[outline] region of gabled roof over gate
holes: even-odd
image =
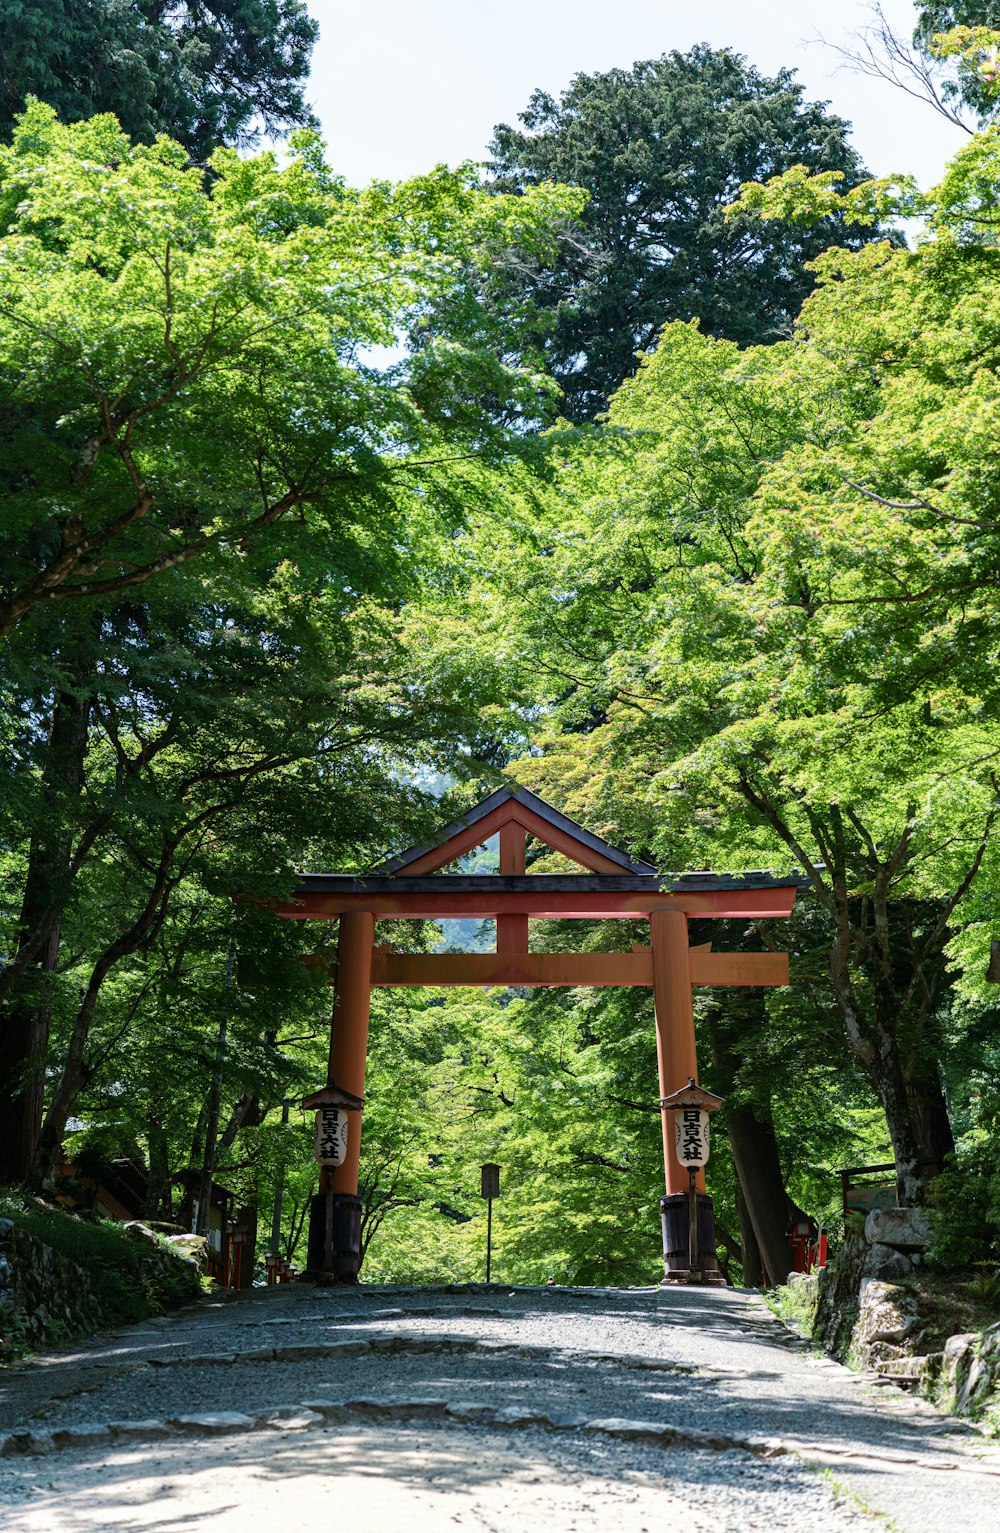
[[[378,918],[500,917],[517,914],[537,919],[636,919],[658,909],[679,909],[693,916],[757,918],[789,915],[796,891],[809,885],[804,876],[764,873],[662,872],[593,834],[526,789],[504,787],[442,829],[434,841],[401,852],[368,874],[302,873],[291,898],[275,903],[276,913],[291,919],[332,919],[351,909],[373,912]],[[514,825],[583,867],[580,873],[444,873],[440,871],[497,833]]]
[[[453,862],[491,837],[505,825],[513,822],[554,850],[595,873],[653,876],[658,871],[651,864],[631,858],[628,854],[587,830],[527,789],[503,787],[448,825],[442,828],[433,842],[410,848],[389,859],[373,871],[376,876],[416,876],[432,872]]]

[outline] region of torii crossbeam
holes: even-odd
[[[305,1107],[333,1101],[353,1114],[343,1163],[325,1170],[312,1210],[307,1274],[326,1282],[356,1282],[360,1261],[358,1174],[371,987],[376,986],[647,985],[653,988],[661,1102],[697,1075],[692,986],[788,984],[788,957],[782,953],[712,953],[711,943],[689,946],[688,917],[787,918],[803,879],[765,874],[663,874],[584,829],[528,790],[502,788],[443,830],[434,844],[408,849],[365,877],[337,874],[303,874],[291,899],[276,906],[285,918],[340,920],[327,1087],[303,1101]],[[378,919],[464,917],[494,917],[497,935],[496,953],[404,954],[374,942]],[[527,942],[531,918],[648,919],[650,944],[615,953],[531,953]],[[687,1174],[674,1157],[672,1112],[661,1108],[666,1192],[661,1202],[666,1280],[688,1280]],[[529,834],[587,870],[579,874],[527,874],[525,845]],[[439,871],[499,833],[500,872],[474,876]],[[719,1281],[710,1201],[700,1172],[699,1244],[702,1274]]]

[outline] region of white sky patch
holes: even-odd
[[[854,143],[875,175],[910,171],[924,187],[938,180],[946,160],[967,138],[933,111],[888,85],[844,70],[839,59],[815,40],[819,34],[842,47],[871,17],[861,0],[715,0],[708,6],[662,0],[507,0],[502,7],[477,0],[385,0],[363,7],[337,0],[309,0],[309,10],[322,26],[308,94],[322,122],[333,165],[353,184],[424,173],[436,163],[483,159],[495,123],[514,122],[536,86],[559,95],[575,73],[603,71],[700,43],[734,48],[769,76],[784,66],[796,70],[809,99],[830,100],[832,109],[854,123]],[[914,26],[914,6],[907,0],[884,0],[884,13],[897,32],[908,38]]]

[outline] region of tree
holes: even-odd
[[[697,318],[706,332],[748,345],[786,334],[813,282],[805,263],[833,242],[855,245],[862,236],[837,216],[813,230],[767,229],[751,217],[726,220],[725,211],[742,182],[770,177],[796,164],[841,172],[852,185],[866,174],[848,139],[849,124],[806,101],[790,70],[767,78],[733,52],[700,46],[685,55],[675,52],[603,74],[577,75],[559,100],[539,90],[519,118],[524,127],[497,126],[491,149],[496,189],[521,191],[551,181],[579,185],[589,193],[581,230],[566,229],[560,264],[545,269],[526,252],[514,253],[490,274],[489,298],[499,313],[511,302],[530,305],[523,355],[541,353],[564,391],[563,410],[575,422],[590,420],[636,367],[636,356],[653,345],[665,320]]]
[[[394,562],[391,526],[415,474],[433,494],[455,479],[442,471],[442,456],[454,461],[459,435],[472,455],[511,447],[510,433],[480,423],[474,401],[484,383],[512,400],[544,389],[541,378],[503,367],[496,354],[499,329],[482,325],[470,296],[459,322],[438,331],[416,356],[385,370],[366,364],[363,349],[391,343],[435,295],[469,288],[468,270],[487,266],[507,240],[545,245],[552,216],[572,205],[560,191],[498,202],[478,190],[472,169],[438,172],[402,187],[350,192],[327,171],[315,139],[295,140],[292,165],[281,171],[270,154],[246,161],[220,150],[211,185],[173,143],[132,146],[111,117],[65,128],[38,104],[25,115],[10,149],[0,150],[0,196],[5,226],[0,292],[0,362],[7,396],[0,427],[9,510],[3,532],[0,637],[38,607],[118,593],[209,552],[308,557],[322,526],[330,536],[377,509],[386,566]]]
[[[64,123],[112,112],[128,136],[149,143],[161,132],[181,142],[195,160],[206,160],[220,144],[247,145],[260,136],[315,124],[302,91],[318,29],[301,0],[92,0],[13,0],[0,15],[0,137],[8,140],[29,96],[36,96],[53,106]]]
[[[542,549],[527,602],[524,552],[505,600],[522,593],[521,643],[548,678],[546,751],[525,765],[531,786],[585,781],[613,831],[663,865],[773,865],[806,869],[825,921],[830,995],[839,1012],[848,1057],[884,1105],[904,1201],[920,1201],[953,1142],[942,1090],[943,1046],[950,1009],[948,947],[977,888],[994,888],[996,666],[994,660],[997,522],[993,505],[993,374],[981,371],[992,346],[996,256],[991,242],[995,152],[988,138],[959,155],[937,197],[942,236],[913,253],[882,245],[824,256],[795,341],[744,352],[675,323],[612,405],[608,445],[563,447],[565,474],[537,537]]]
[[[948,57],[958,53],[956,77],[946,81],[942,89],[945,100],[961,100],[973,110],[982,123],[996,114],[995,63],[998,38],[982,40],[985,45],[982,49],[972,48],[967,54],[966,47],[977,40],[971,29],[1000,32],[1000,5],[994,0],[917,0],[917,23],[914,33],[914,42],[926,58],[937,60],[942,57],[940,38],[961,28],[966,35],[957,34],[952,41],[958,46],[947,49]],[[988,63],[982,54],[993,55]]]
[[[482,320],[469,273],[491,262],[509,239],[548,242],[551,219],[574,205],[561,191],[499,201],[481,190],[471,169],[352,193],[330,174],[314,139],[296,139],[290,166],[221,151],[207,180],[169,140],[136,147],[109,117],[65,127],[36,102],[0,159],[5,228],[0,267],[0,369],[4,382],[4,573],[0,599],[4,683],[11,743],[5,848],[14,860],[1,986],[0,1074],[4,1090],[2,1175],[25,1176],[38,1130],[38,1091],[64,912],[78,876],[117,845],[140,869],[116,904],[125,924],[92,923],[82,950],[94,956],[41,1155],[51,1158],[66,1105],[79,1090],[85,1045],[108,973],[156,938],[188,853],[226,806],[228,787],[319,759],[347,681],[333,658],[274,693],[255,665],[313,645],[305,604],[336,627],[355,666],[352,623],[365,630],[376,717],[364,725],[374,752],[421,712],[416,664],[401,695],[384,669],[397,653],[393,616],[417,591],[442,532],[461,523],[466,501],[489,493],[484,468],[523,449],[501,424],[481,422],[475,400],[486,383],[496,397],[529,400],[545,381],[502,364],[497,325]],[[462,287],[469,297],[414,355],[386,370],[367,364],[364,348],[387,344],[437,297]],[[438,664],[437,697],[474,697],[461,665],[424,634],[424,653]],[[191,655],[221,690],[208,713],[200,706]],[[239,707],[240,677],[257,699]],[[476,733],[464,704],[458,709],[469,737]],[[188,767],[173,753],[183,736]],[[189,808],[209,783],[211,800]],[[228,710],[231,739],[217,732]],[[270,697],[270,720],[256,707]]]

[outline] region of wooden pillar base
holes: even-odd
[[[357,1285],[361,1261],[360,1238],[362,1204],[358,1195],[339,1193],[329,1189],[314,1196],[311,1202],[307,1266],[302,1279],[325,1285]]]
[[[715,1246],[714,1215],[711,1197],[702,1193],[698,1194],[698,1247],[699,1265],[697,1269],[691,1269],[689,1250],[689,1202],[687,1193],[673,1193],[660,1199],[663,1241],[664,1269],[663,1284],[686,1284],[714,1286],[725,1286],[725,1279],[718,1266]]]

